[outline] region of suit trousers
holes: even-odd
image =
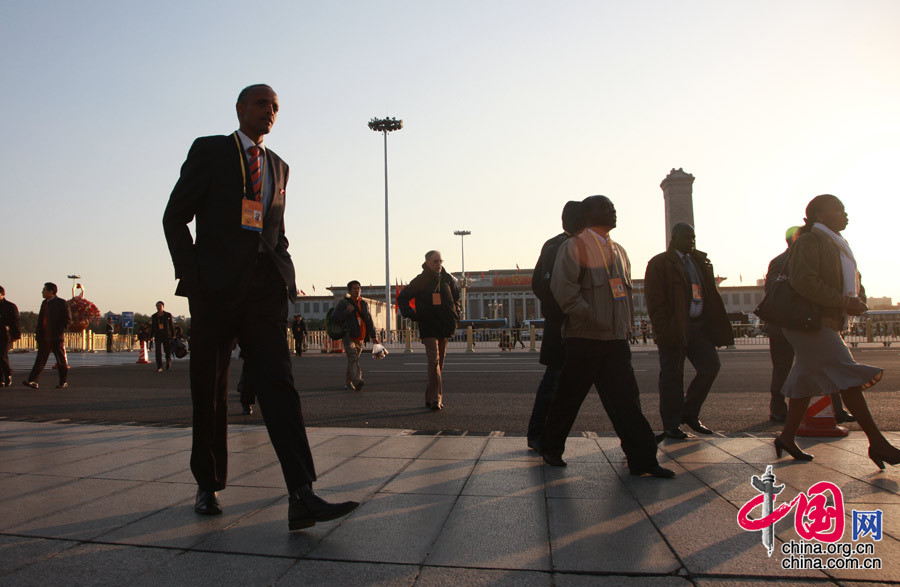
[[[8,356],[8,354],[12,347],[14,341],[7,341],[4,337],[0,337],[0,383],[6,383],[10,382],[12,372]]]
[[[171,363],[171,339],[157,336],[155,337],[156,349],[155,355],[156,357],[157,368],[162,368],[162,353],[165,352],[166,369],[168,369]]]
[[[772,367],[772,376],[770,388],[770,415],[785,417],[787,412],[785,397],[781,393],[781,389],[792,367],[794,359],[794,350],[790,343],[785,337],[781,329],[773,325],[768,325],[769,348]]]
[[[714,342],[705,330],[701,320],[690,320],[687,326],[688,339],[686,346],[658,346],[660,370],[658,384],[660,403],[660,416],[665,430],[671,430],[681,425],[684,421],[698,419],[701,408],[720,369],[720,363]],[[696,375],[689,385],[685,395],[684,388],[684,367],[685,359],[689,360],[696,371]]]
[[[34,365],[28,377],[28,381],[38,382],[51,352],[57,361],[57,365],[59,376],[59,384],[61,385],[67,382],[68,365],[64,347],[64,339],[56,340],[38,340],[38,345],[37,354]]]
[[[255,392],[269,436],[280,462],[288,491],[293,491],[315,481],[316,475],[302,414],[299,395],[295,389],[286,331],[287,327],[288,299],[285,284],[269,253],[260,253],[249,287],[236,306],[223,307],[219,297],[190,297],[192,324],[190,375],[193,410],[193,435],[191,470],[200,488],[211,491],[225,489],[227,479],[227,393],[229,365],[235,342],[239,341],[244,357],[244,369],[250,389]]]
[[[562,371],[562,367],[547,366],[536,393],[532,412],[527,431],[527,439],[531,446],[539,444],[549,409],[558,389],[559,382]]]
[[[448,342],[447,338],[426,337],[421,340],[425,348],[428,366],[428,377],[425,398],[426,403],[432,403],[436,402],[442,406],[442,371]]]
[[[631,350],[626,340],[598,340],[575,338],[566,338],[566,355],[555,397],[551,404],[540,443],[542,454],[560,455],[564,452],[566,439],[573,426],[581,406],[592,385],[596,387],[598,394],[619,438],[630,470],[643,472],[659,464],[656,458],[657,446],[653,430],[641,410],[639,391],[631,361]]]

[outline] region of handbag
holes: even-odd
[[[186,344],[184,340],[180,338],[177,338],[173,340],[174,352],[176,358],[184,358],[189,352],[187,348]]]
[[[783,328],[791,330],[812,331],[821,328],[821,318],[818,306],[795,291],[791,286],[785,270],[774,281],[770,290],[766,293],[758,307],[753,312],[764,322]],[[788,265],[789,257],[785,264],[785,269]]]

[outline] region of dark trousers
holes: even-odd
[[[10,341],[6,341],[4,337],[0,341],[0,383],[6,384],[10,382],[12,373],[8,355],[14,342]]]
[[[295,338],[295,351],[296,355],[301,356],[302,356],[303,348],[303,337],[298,337],[300,338]]]
[[[627,340],[604,341],[573,338],[567,338],[566,343],[566,356],[555,397],[551,403],[541,440],[541,451],[546,454],[561,455],[564,451],[566,438],[571,430],[583,402],[592,385],[596,387],[602,403],[620,440],[630,469],[642,472],[659,464],[656,458],[657,446],[653,431],[641,410],[639,392],[631,361],[631,351]]]
[[[246,408],[255,404],[256,396],[251,386],[248,382],[247,371],[247,365],[245,361],[242,368],[240,379],[237,386],[237,391],[240,396],[240,402],[242,407]]]
[[[155,337],[156,347],[156,358],[157,368],[162,368],[162,353],[165,352],[166,369],[171,365],[171,339],[160,337]]]
[[[660,414],[664,429],[669,430],[676,428],[686,420],[698,419],[701,408],[720,369],[720,363],[715,345],[703,327],[700,320],[688,322],[688,345],[681,347],[658,346],[660,370],[659,379]],[[685,359],[689,360],[696,371],[696,375],[689,385],[685,395],[684,388],[684,365]]]
[[[787,409],[785,399],[781,392],[782,387],[792,367],[794,359],[794,351],[792,345],[784,336],[781,328],[769,324],[769,347],[772,366],[772,375],[770,389],[770,415],[786,417]]]
[[[45,341],[38,340],[38,347],[36,359],[33,367],[28,377],[28,381],[38,382],[51,352],[54,356],[58,365],[59,383],[63,384],[67,382],[68,367],[64,349],[64,339],[59,339],[50,341],[44,340]]]
[[[221,308],[215,299],[189,298],[192,319],[190,375],[193,410],[193,438],[191,468],[200,488],[215,491],[224,489],[227,478],[227,397],[228,369],[235,340],[239,341],[244,357],[247,383],[256,394],[270,438],[281,465],[287,488],[291,492],[316,480],[316,474],[302,415],[299,395],[294,386],[290,356],[286,336],[288,300],[285,284],[268,254],[260,254],[248,290],[236,308]]]
[[[543,432],[547,415],[558,388],[560,378],[562,371],[562,367],[555,367],[547,366],[538,387],[535,398],[531,416],[528,426],[527,435],[528,442],[533,446],[535,442],[539,443]]]

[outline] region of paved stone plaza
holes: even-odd
[[[176,584],[472,585],[722,584],[756,578],[792,582],[900,581],[900,470],[879,471],[866,456],[866,439],[857,432],[844,440],[804,439],[799,443],[817,456],[810,464],[775,459],[770,437],[715,437],[662,444],[661,462],[679,473],[671,480],[629,476],[616,437],[570,437],[565,470],[545,467],[520,437],[421,435],[402,430],[310,429],[319,476],[315,489],[327,499],[360,501],[362,505],[348,517],[292,534],[287,531],[287,500],[281,472],[264,428],[234,425],[230,429],[230,487],[220,494],[225,514],[208,518],[192,512],[195,485],[188,468],[191,429],[0,420],[0,585]],[[782,570],[781,542],[800,539],[793,527],[793,511],[776,525],[775,553],[768,557],[759,532],[745,532],[736,522],[739,508],[760,493],[751,486],[751,476],[760,474],[772,463],[779,484],[786,484],[775,505],[786,503],[818,481],[834,482],[843,494],[846,525],[842,542],[851,542],[851,510],[883,510],[883,537],[878,543],[865,536],[882,562],[882,570]]]

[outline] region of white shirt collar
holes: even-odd
[[[260,148],[264,151],[265,147],[262,141],[258,144],[256,144],[245,134],[238,128],[237,133],[243,148],[245,152],[251,147],[255,145]]]

